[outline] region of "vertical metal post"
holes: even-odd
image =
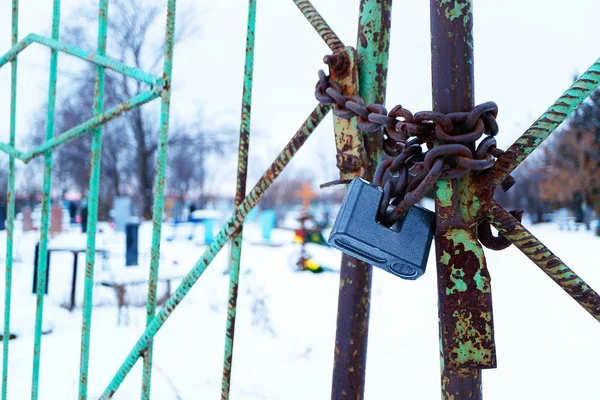
[[[155,318],[156,308],[156,296],[160,250],[161,232],[164,202],[165,177],[167,160],[168,136],[172,79],[172,68],[174,44],[176,0],[168,0],[167,17],[163,58],[163,77],[165,84],[161,94],[161,106],[160,127],[157,151],[156,172],[153,193],[154,200],[153,207],[151,250],[151,256],[148,286],[147,314],[146,327],[150,325]],[[141,399],[145,400],[149,399],[150,395],[153,342],[152,339],[143,355],[143,374]]]
[[[482,249],[477,240],[477,216],[480,208],[472,178],[470,174],[461,179],[438,181],[436,187],[436,203],[437,227],[435,236],[437,263],[440,331],[442,399],[482,399],[481,368],[495,368],[495,353],[492,322],[490,281]],[[474,105],[474,93],[473,42],[472,29],[473,25],[472,0],[431,0],[431,29],[433,110],[444,113],[470,111]]]
[[[364,395],[369,318],[372,275],[372,266],[344,254],[342,257],[334,361],[332,389],[332,399],[362,399]],[[358,33],[358,42],[357,49],[360,59],[358,66],[359,74],[359,93],[366,103],[375,103],[384,104],[387,79],[387,70],[390,33],[392,0],[361,0]],[[367,155],[366,178],[371,179],[379,162],[383,139],[382,130],[363,136]]]
[[[87,394],[91,328],[93,298],[92,300],[97,223],[102,144],[102,125],[93,130],[92,135],[90,177],[90,190],[88,198],[87,239],[83,306],[79,386],[79,400],[86,400]],[[97,49],[99,55],[104,56],[106,52],[108,16],[108,0],[101,0],[99,6]],[[96,65],[96,79],[94,97],[94,116],[102,115],[105,80],[104,67]],[[77,273],[77,261],[78,255],[75,251],[74,256],[72,299],[72,308],[74,308],[76,277]]]
[[[9,341],[10,339],[10,319],[12,280],[13,252],[14,224],[15,208],[15,156],[10,154],[9,159],[8,188],[7,203],[7,238],[6,259],[5,282],[5,299],[4,320],[3,343],[2,393],[2,400],[7,400]],[[9,144],[14,147],[16,135],[16,110],[17,88],[17,59],[15,58],[11,63],[11,97],[10,120],[10,140]],[[18,0],[12,0],[12,24],[11,43],[13,47],[18,43]]]
[[[239,141],[238,157],[237,187],[234,208],[239,207],[243,201],[246,193],[247,170],[250,134],[252,87],[253,77],[256,7],[256,0],[249,0],[246,45],[246,54],[243,89],[242,106]],[[226,328],[221,397],[224,400],[229,399],[231,380],[232,361],[237,307],[237,301],[243,234],[243,224],[236,235],[232,238],[229,273],[229,285],[228,308]]]
[[[44,174],[42,192],[42,208],[40,232],[39,260],[36,301],[36,315],[34,335],[34,347],[32,377],[32,388],[31,390],[32,400],[37,400],[40,368],[42,327],[43,323],[44,290],[46,283],[47,257],[48,237],[51,196],[52,150],[44,152]],[[54,122],[56,99],[58,54],[58,50],[51,49],[49,87],[47,111],[46,132],[45,141],[51,140],[54,135]],[[52,40],[59,40],[60,13],[60,0],[54,0],[52,26]]]

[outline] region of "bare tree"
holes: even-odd
[[[565,206],[573,208],[576,213],[580,212],[583,203],[600,213],[600,91],[596,90],[574,113],[544,148],[544,157],[535,172],[541,176],[540,191],[540,197],[544,200],[552,202],[556,206]]]
[[[126,161],[131,151],[131,144],[126,135],[120,134],[125,128],[123,119],[116,119],[104,125],[101,170],[103,182],[103,188],[99,202],[104,205],[111,203],[114,196],[123,193],[122,181],[127,181],[133,174]],[[90,161],[91,145],[91,135],[86,134],[56,148],[53,152],[53,180],[55,189],[61,192],[65,192],[70,189],[74,189],[86,196],[89,186]],[[95,68],[90,66],[79,72],[78,78],[69,85],[69,93],[57,103],[55,115],[55,133],[61,133],[83,122],[92,117],[95,74]],[[39,145],[45,141],[46,121],[46,107],[44,104],[34,116],[30,134],[27,140],[29,146]],[[107,83],[105,93],[106,105],[110,107],[118,103],[119,99],[115,93],[112,76],[107,76]],[[42,159],[39,157],[32,162],[39,170]],[[101,211],[101,216],[105,216],[108,211],[105,205]]]
[[[111,198],[115,195],[129,194],[136,198],[142,216],[147,219],[152,218],[153,189],[155,169],[155,157],[158,145],[159,122],[155,112],[149,112],[148,107],[140,107],[127,113],[105,125],[103,138],[102,175],[103,182],[110,182],[110,188],[103,188],[102,194]],[[113,0],[109,9],[108,40],[107,54],[127,64],[159,76],[162,72],[163,40],[154,40],[154,30],[162,21],[163,6],[144,0]],[[89,66],[81,70],[68,72],[71,84],[65,88],[69,93],[57,105],[55,120],[56,133],[62,132],[92,117],[95,76],[95,67]],[[62,186],[75,187],[85,195],[89,184],[89,158],[91,142],[91,135],[85,135],[57,148],[54,164],[56,181]],[[77,18],[69,18],[69,22],[61,35],[61,40],[86,48],[95,48],[96,44],[90,26],[95,26],[97,19],[97,8],[86,4],[76,11]],[[147,89],[146,84],[107,70],[104,99],[105,109],[129,99]],[[175,38],[175,45],[193,34],[196,30],[191,22],[194,15],[190,10],[180,10]],[[41,112],[34,124],[30,142],[37,145],[45,139],[45,115]],[[180,135],[185,130],[179,128],[178,132],[171,131],[169,145],[174,145],[180,140],[187,143],[193,132]]]

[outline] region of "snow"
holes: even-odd
[[[273,240],[283,244],[275,247],[256,244],[261,227],[250,223],[245,229],[233,365],[232,399],[325,399],[330,397],[338,286],[338,273],[311,274],[294,272],[293,267],[300,247],[290,243],[294,232],[282,230],[273,231]],[[500,252],[485,252],[493,281],[495,328],[499,368],[482,372],[485,399],[563,399],[600,398],[596,360],[600,358],[600,325],[514,247]],[[378,269],[374,269],[368,353],[366,399],[439,399],[439,362],[435,260],[431,251],[426,274],[417,281],[404,281]],[[228,279],[226,271],[229,250],[226,246],[155,337],[152,399],[219,398],[227,305]],[[67,399],[77,397],[84,262],[81,254],[77,296],[78,306],[72,314],[60,306],[68,301],[72,269],[72,253],[52,254],[49,294],[45,299],[45,323],[53,332],[43,336],[40,390],[40,399]],[[145,327],[144,284],[133,295],[129,326],[117,326],[117,304],[111,288],[95,286],[89,382],[89,398],[99,397]],[[33,249],[40,233],[17,233],[17,260],[14,265],[11,327],[20,336],[10,344],[9,399],[21,399],[30,397],[35,298],[31,293]],[[600,268],[594,251],[600,240],[587,231],[561,231],[553,224],[530,225],[531,231],[593,287],[600,288]],[[103,224],[98,243],[112,252],[107,264],[116,280],[144,277],[148,271],[151,225],[146,223],[140,227],[140,268],[123,268],[124,237]],[[184,275],[206,248],[197,242],[204,237],[198,233],[192,242],[183,237],[161,242],[161,272],[168,276]],[[141,384],[141,365],[140,361],[113,398],[122,399],[138,398]],[[335,268],[339,267],[340,252],[324,247],[310,244],[307,249],[319,263]],[[53,239],[53,244],[83,244],[83,235],[74,229]],[[98,281],[105,272],[99,262],[95,277]],[[5,235],[0,233],[0,250],[4,255]],[[171,227],[165,224],[163,238],[169,236]],[[164,291],[164,285],[159,288],[159,297]]]

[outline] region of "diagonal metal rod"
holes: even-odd
[[[560,259],[555,255],[530,232],[513,216],[494,201],[490,206],[488,218],[500,233],[514,244],[520,250],[582,307],[600,322],[600,296]]]
[[[78,47],[61,42],[54,38],[49,38],[35,34],[29,34],[20,42],[12,47],[7,53],[0,57],[0,68],[5,64],[15,59],[18,55],[21,52],[31,44],[36,43],[49,47],[50,49],[62,52],[103,67],[107,68],[140,81],[153,85],[161,81],[161,78],[149,74],[135,67],[131,67],[111,58],[99,53],[82,49]]]
[[[128,100],[66,131],[56,136],[44,143],[27,152],[18,150],[11,144],[0,142],[0,151],[10,155],[26,163],[50,150],[87,133],[99,126],[117,117],[122,114],[151,101],[161,96],[163,89],[162,85],[155,87],[151,90],[143,92]]]
[[[293,0],[296,5],[329,47],[333,52],[341,50],[345,47],[342,42],[310,2],[309,0]]]
[[[51,192],[52,156],[51,150],[44,153],[44,174],[42,192],[42,211],[40,229],[39,262],[37,266],[38,276],[36,292],[36,312],[34,336],[34,351],[33,358],[31,400],[37,400],[39,391],[39,380],[41,356],[41,341],[43,321],[44,292],[47,276],[47,257],[49,218],[51,203]],[[46,130],[45,139],[46,143],[51,140],[54,134],[55,111],[57,83],[58,51],[52,49],[50,61],[50,72],[47,113]],[[60,0],[54,0],[52,26],[52,38],[57,41],[59,36],[60,16]]]
[[[103,126],[97,126],[92,133],[90,175],[88,205],[86,260],[83,307],[81,331],[81,344],[79,382],[79,400],[87,399],[88,378],[93,299],[94,273],[98,207],[101,166],[102,140]],[[98,53],[101,57],[106,53],[108,16],[108,0],[100,0],[99,9],[97,47]],[[102,115],[105,81],[104,67],[96,65],[96,80],[94,94],[94,116]]]
[[[250,134],[252,89],[253,77],[255,32],[256,10],[256,0],[249,0],[246,48],[246,55],[242,102],[242,111],[240,127],[238,158],[237,188],[234,207],[238,208],[244,199],[246,191],[247,170]],[[232,239],[229,272],[229,283],[228,306],[225,341],[221,399],[225,400],[229,399],[231,380],[236,315],[237,311],[237,300],[243,236],[243,226],[241,226],[238,233]]]
[[[540,116],[506,152],[502,156],[498,158],[493,168],[488,174],[490,183],[497,186],[560,125],[576,108],[580,106],[585,99],[600,85],[600,59],[598,59],[588,70],[584,72],[558,100]]]
[[[7,234],[6,260],[5,273],[5,298],[4,321],[3,346],[2,387],[2,400],[7,400],[9,345],[10,335],[11,300],[12,282],[13,253],[14,231],[15,203],[15,158],[12,154],[9,158],[7,208],[7,218],[6,222]],[[14,147],[16,136],[16,112],[17,90],[17,60],[15,59],[11,65],[11,95],[10,118],[10,135],[9,144]],[[18,0],[12,0],[12,26],[11,41],[12,45],[16,44],[18,40]]]
[[[258,202],[272,183],[276,179],[330,110],[332,106],[319,104],[288,143],[241,204],[230,217],[215,239],[207,248],[202,256],[195,264],[192,269],[184,278],[176,290],[169,298],[146,329],[129,354],[103,393],[100,399],[108,399],[112,397],[144,351],[148,346],[158,331],[187,294],[228,240],[232,238],[242,225],[245,217]]]
[[[26,163],[50,150],[84,134],[88,133],[95,128],[115,118],[124,113],[153,100],[161,96],[162,88],[156,87],[152,90],[146,91],[139,94],[129,100],[118,105],[90,119],[85,122],[54,137],[43,144],[26,153],[17,150],[15,155]],[[0,151],[9,152],[10,146],[0,143]]]
[[[148,286],[147,312],[146,327],[153,321],[156,313],[156,295],[160,254],[160,246],[164,204],[164,194],[167,159],[168,136],[172,80],[172,68],[174,44],[176,0],[168,0],[163,67],[163,76],[165,80],[164,89],[161,94],[161,105],[160,128],[156,159],[156,167],[153,197],[152,223],[151,256]],[[153,343],[151,339],[147,349],[143,354],[144,361],[143,368],[141,400],[146,400],[150,398],[153,349]]]

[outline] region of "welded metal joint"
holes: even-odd
[[[367,156],[362,135],[358,130],[357,119],[346,120],[334,115],[334,127],[336,147],[337,151],[336,158],[336,164],[340,172],[340,179],[351,179],[357,176],[362,178],[365,173],[365,168],[367,164]],[[350,96],[357,96],[359,91],[358,72],[357,62],[358,58],[357,51],[351,47],[347,47],[342,50],[324,57],[324,62],[329,65],[330,80],[336,83],[341,88],[343,97]]]

